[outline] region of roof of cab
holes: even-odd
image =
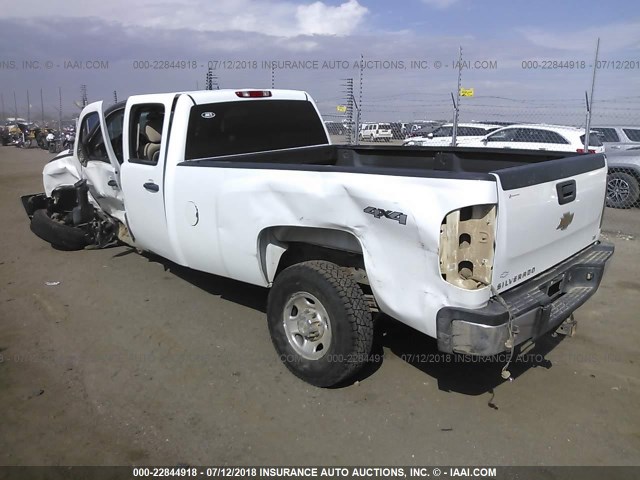
[[[203,104],[219,102],[236,101],[242,100],[246,101],[257,100],[300,100],[305,101],[310,99],[306,92],[297,90],[269,89],[249,88],[244,88],[240,89],[231,89],[209,90],[186,92],[181,92],[190,95],[196,104]],[[235,94],[239,91],[268,91],[272,93],[269,97],[247,98],[242,98]]]

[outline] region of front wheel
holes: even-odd
[[[50,213],[45,209],[39,209],[34,212],[30,226],[32,232],[43,240],[49,243],[55,248],[62,250],[81,250],[91,242],[86,233],[78,227],[67,225],[59,221],[52,219]]]
[[[630,208],[638,203],[640,195],[640,187],[637,179],[631,174],[623,172],[613,172],[608,175],[606,195],[606,206],[612,208]]]
[[[346,269],[327,261],[309,261],[291,266],[280,273],[276,279],[269,295],[267,312],[269,328],[273,344],[282,361],[292,373],[308,383],[320,387],[329,387],[340,383],[355,375],[366,363],[373,347],[373,321],[361,288]]]

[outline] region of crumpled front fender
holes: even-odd
[[[72,186],[82,178],[78,161],[72,156],[66,156],[55,160],[54,160],[45,165],[43,172],[43,183],[46,195],[50,196],[55,189],[62,186]]]

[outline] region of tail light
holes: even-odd
[[[478,289],[491,284],[493,268],[496,224],[496,205],[488,204],[471,206],[450,212],[442,221],[440,233],[440,249],[439,254],[441,275],[445,281],[458,287],[470,290]]]
[[[245,91],[236,91],[235,93],[238,97],[243,98],[258,98],[271,97],[273,92],[266,90],[247,90]]]
[[[578,148],[576,151],[576,152],[581,154],[585,153],[584,149],[582,148]],[[596,150],[590,149],[589,148],[588,153],[592,154],[596,153]]]

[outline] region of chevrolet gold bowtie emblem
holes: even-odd
[[[570,212],[565,212],[567,213],[564,213],[560,220],[559,224],[556,228],[556,230],[566,230],[572,222],[574,217],[574,214]]]

